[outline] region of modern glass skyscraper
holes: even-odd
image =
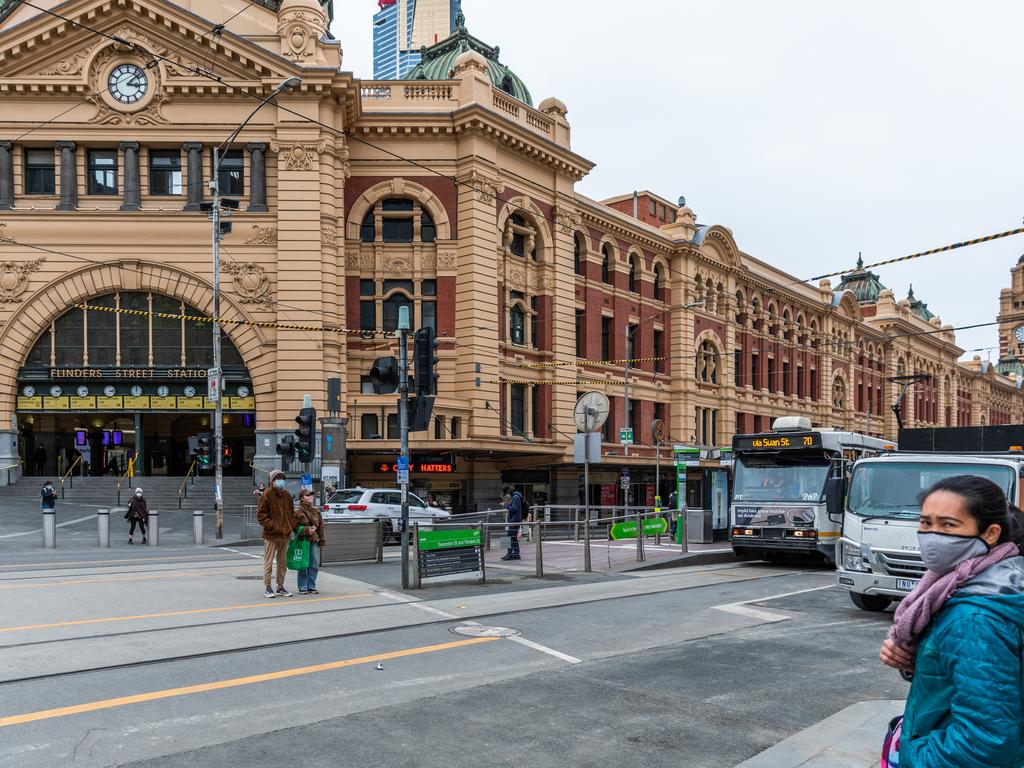
[[[420,60],[420,48],[434,44],[448,37],[454,29],[460,0],[377,0],[379,9],[373,20],[374,79],[402,79]]]

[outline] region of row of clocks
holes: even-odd
[[[30,384],[23,388],[22,393],[24,397],[34,397],[36,393],[36,388]],[[61,397],[64,390],[59,386],[55,385],[50,388],[49,393],[51,397]],[[183,391],[184,396],[190,398],[196,396],[197,392],[196,388],[190,385],[185,387]],[[131,397],[139,397],[143,395],[143,388],[138,385],[133,385],[130,390]],[[76,393],[78,397],[86,397],[90,395],[88,386],[82,385],[77,388]],[[103,394],[108,397],[116,396],[117,389],[111,385],[107,385],[103,390]],[[249,397],[250,389],[244,385],[237,388],[237,397]],[[169,387],[162,385],[157,388],[157,396],[166,397],[170,395]]]

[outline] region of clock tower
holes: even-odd
[[[1021,373],[1024,369],[1024,255],[1011,270],[1011,287],[1000,291],[1000,308],[997,318],[999,331],[1000,359],[997,369],[1002,373]]]

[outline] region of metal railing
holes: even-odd
[[[271,470],[265,470],[261,468],[256,466],[253,462],[250,462],[249,466],[252,471],[252,478],[254,486],[258,485],[256,477],[256,472],[261,472],[264,476],[268,476]]]
[[[62,475],[60,480],[61,488],[61,498],[64,499],[65,495],[64,491],[65,487],[65,482],[70,479],[70,485],[73,489],[73,474],[75,467],[81,463],[82,457],[79,454],[69,468],[66,474]]]
[[[179,509],[182,510],[182,500],[188,498],[188,492],[187,490],[189,485],[194,485],[195,475],[198,471],[198,460],[193,460],[191,465],[177,492]]]
[[[128,461],[128,465],[126,470],[119,479],[117,485],[117,503],[120,507],[121,501],[121,489],[125,480],[131,480],[134,476],[134,469],[136,457],[131,457]]]
[[[6,485],[11,486],[10,471],[13,469],[19,469],[23,466],[23,462],[19,460],[17,463],[9,465],[2,467],[0,467],[0,471],[7,471]]]

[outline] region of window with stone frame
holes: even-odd
[[[628,290],[635,293],[639,292],[640,271],[639,258],[635,255],[631,255],[629,259]]]
[[[846,387],[844,381],[839,376],[834,379],[832,390],[832,401],[833,407],[841,409],[845,407],[846,401]]]
[[[521,211],[509,216],[506,221],[502,240],[505,251],[512,255],[537,261],[537,229]]]
[[[437,238],[437,230],[435,222],[429,211],[419,201],[407,198],[394,197],[381,199],[364,215],[360,227],[360,241],[366,243],[380,242],[389,243],[411,243],[415,242],[434,243]]]
[[[660,264],[656,264],[654,268],[654,272],[653,295],[655,300],[661,302],[665,301],[665,295],[664,272],[663,268]]]
[[[437,332],[437,280],[432,277],[417,280],[409,279],[384,279],[362,278],[360,284],[359,329],[365,331],[397,331],[400,307],[407,306],[410,310],[410,323],[413,328],[430,328]]]
[[[699,345],[696,356],[696,377],[700,382],[710,384],[715,384],[719,383],[719,353],[717,347],[709,340],[705,340]]]
[[[24,169],[23,178],[24,194],[29,195],[54,195],[56,191],[56,173],[54,148],[42,149],[27,148],[24,152]]]
[[[602,248],[601,278],[603,283],[608,284],[612,284],[611,275],[611,269],[613,258],[612,250],[610,244],[605,243]]]
[[[574,273],[577,275],[583,275],[583,258],[586,251],[584,236],[580,233],[576,233],[574,236]]]

